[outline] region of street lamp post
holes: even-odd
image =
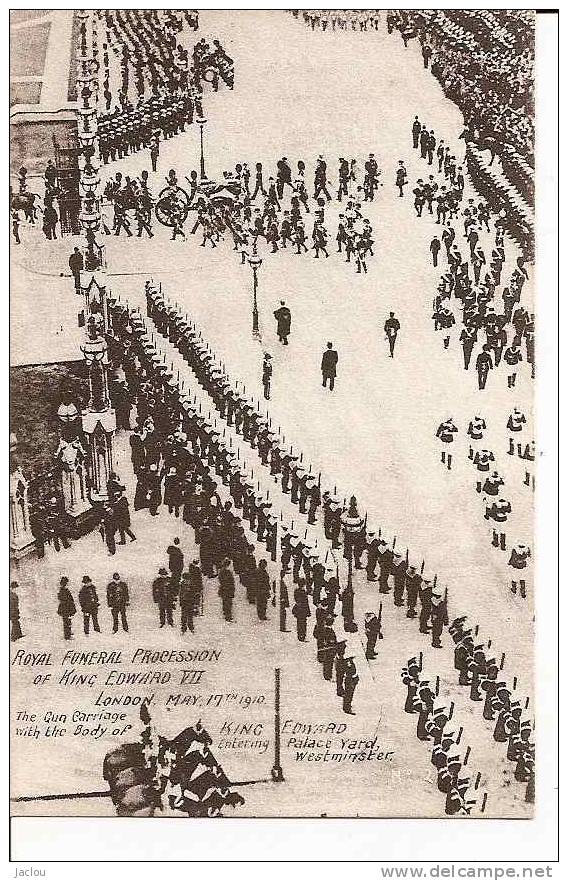
[[[205,171],[204,148],[204,127],[207,121],[206,117],[197,117],[196,120],[199,126],[200,130],[200,179],[205,182],[207,179]]]
[[[249,257],[248,260],[253,272],[253,298],[252,321],[252,332],[253,338],[260,341],[258,306],[257,299],[257,294],[258,280],[257,273],[262,263],[262,260],[257,253],[256,239],[255,239],[252,253]]]

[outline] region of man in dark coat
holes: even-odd
[[[145,446],[139,430],[132,432],[129,440],[131,451],[131,458],[134,471],[137,476],[144,467],[145,463]]]
[[[68,578],[64,576],[60,581],[60,587],[58,593],[58,603],[57,614],[62,618],[64,639],[69,640],[72,638],[72,618],[76,613],[76,606],[72,594],[67,586],[69,582]]]
[[[222,563],[218,574],[219,580],[219,592],[222,602],[223,615],[226,621],[233,621],[232,612],[233,600],[235,592],[235,582],[229,559],[225,558]]]
[[[100,632],[98,620],[98,615],[99,601],[95,586],[92,582],[89,576],[85,575],[82,580],[82,586],[79,592],[79,602],[83,616],[84,634],[89,635],[90,623],[92,622],[94,632]]]
[[[101,515],[100,528],[101,535],[107,546],[110,555],[114,555],[116,551],[116,544],[115,537],[117,529],[117,524],[114,511],[110,504],[105,504]]]
[[[166,569],[162,567],[159,571],[158,577],[153,581],[152,590],[153,601],[158,605],[159,613],[160,627],[164,627],[167,621],[168,625],[173,626],[173,611],[175,603],[175,592],[172,588],[171,582]]]
[[[172,581],[177,584],[179,583],[183,570],[184,564],[184,556],[180,546],[180,540],[177,536],[173,541],[173,544],[169,545],[167,549],[168,559],[168,563],[171,575]]]
[[[80,274],[84,267],[84,262],[83,257],[78,247],[75,247],[68,261],[70,269],[74,279],[75,289],[76,293],[81,293]]]
[[[327,347],[322,356],[321,366],[322,378],[322,384],[325,388],[329,379],[329,387],[330,391],[333,390],[335,381],[338,359],[338,354],[336,350],[334,350],[332,342],[328,342]]]
[[[10,585],[10,592],[9,599],[10,603],[9,608],[9,613],[11,628],[10,637],[11,641],[18,641],[23,635],[21,628],[20,618],[19,599],[17,592],[18,585],[18,581],[12,581]]]
[[[257,568],[255,581],[256,581],[255,593],[257,613],[259,620],[266,620],[266,616],[267,606],[271,591],[269,575],[267,569],[267,561],[261,558]]]
[[[127,542],[125,536],[128,535],[131,541],[135,541],[136,537],[131,528],[130,512],[128,500],[125,495],[121,495],[114,505],[114,515],[116,527],[120,534],[120,544],[123,545]]]
[[[111,581],[107,586],[107,604],[111,612],[113,623],[113,633],[118,632],[119,624],[119,615],[123,631],[128,632],[128,624],[126,616],[126,606],[129,605],[129,592],[127,584],[120,579],[119,573],[114,573]]]
[[[290,333],[291,325],[291,314],[290,310],[286,305],[284,300],[280,300],[280,306],[273,314],[277,321],[277,333],[279,341],[288,346],[288,337]]]
[[[180,585],[180,593],[179,597],[181,620],[181,630],[182,634],[188,630],[194,632],[194,616],[198,612],[201,598],[202,588],[201,574],[198,566],[193,565],[188,571],[182,574]]]

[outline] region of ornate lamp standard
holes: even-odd
[[[196,117],[196,121],[200,128],[200,177],[201,181],[206,181],[207,179],[205,171],[204,148],[204,127],[207,121],[207,119],[203,116]]]
[[[108,362],[105,336],[107,329],[106,288],[104,246],[96,242],[96,234],[102,226],[98,144],[97,99],[97,69],[93,13],[83,10],[78,13],[79,23],[79,43],[78,52],[79,74],[77,78],[80,101],[78,109],[78,138],[82,155],[79,162],[80,174],[81,208],[79,219],[85,236],[84,269],[81,275],[81,286],[85,295],[87,339],[81,349],[87,366],[89,378],[89,401],[81,416],[83,430],[89,444],[90,497],[92,502],[103,501],[107,498],[107,483],[113,468],[113,443],[116,421],[108,393]]]
[[[248,260],[253,272],[253,298],[252,321],[252,332],[253,338],[260,341],[258,308],[257,299],[257,292],[258,282],[257,273],[262,263],[262,259],[257,255],[257,249],[256,238],[254,241],[252,254],[249,256]]]

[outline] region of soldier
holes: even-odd
[[[60,585],[58,593],[58,603],[57,614],[62,618],[64,639],[68,640],[72,639],[72,618],[76,613],[76,606],[72,595],[68,587],[69,579],[64,576],[60,580]]]
[[[375,571],[379,556],[379,541],[374,531],[369,531],[367,534],[367,554],[366,573],[367,581],[371,582],[377,580]]]
[[[279,308],[273,312],[277,322],[277,333],[279,341],[283,343],[283,345],[288,345],[288,337],[290,333],[291,325],[291,314],[290,310],[286,305],[284,300],[281,300]]]
[[[442,644],[440,638],[443,631],[443,627],[448,625],[447,604],[446,600],[442,597],[438,595],[432,595],[432,602],[431,620],[432,630],[432,647],[441,648]]]
[[[441,244],[439,238],[435,235],[430,244],[429,250],[430,250],[432,256],[433,266],[437,268],[438,262],[438,255],[441,248]]]
[[[475,416],[469,423],[467,431],[468,436],[473,440],[477,441],[483,439],[483,434],[487,427],[485,419],[479,416]],[[469,459],[473,460],[475,450],[470,442],[469,453]]]
[[[388,580],[391,573],[391,569],[393,558],[393,553],[384,540],[380,538],[378,546],[379,580],[379,593],[389,593],[390,591]]]
[[[403,188],[408,182],[406,168],[405,168],[403,160],[399,160],[399,161],[396,173],[395,183],[395,187],[399,189],[399,196],[403,197],[404,193]]]
[[[356,715],[352,708],[352,702],[354,694],[359,678],[353,657],[346,657],[343,673],[343,711],[347,714]]]
[[[365,614],[365,625],[366,642],[365,655],[368,660],[376,659],[377,655],[375,651],[377,639],[382,639],[383,635],[381,629],[381,614],[379,611],[379,616],[370,611]]]
[[[306,639],[307,625],[307,620],[311,615],[308,595],[303,578],[299,579],[297,588],[294,591],[294,604],[292,608],[292,615],[296,618],[297,640],[304,642]],[[317,603],[314,595],[314,602]]]
[[[384,330],[389,344],[390,356],[392,359],[394,356],[394,349],[398,333],[400,330],[400,323],[396,317],[394,312],[390,311],[389,314],[389,318],[386,319],[384,326]]]
[[[92,622],[94,632],[100,632],[98,620],[98,615],[99,601],[95,586],[92,582],[90,577],[85,575],[82,580],[82,586],[79,592],[79,602],[83,616],[83,623],[85,636],[89,634],[90,624]]]
[[[484,344],[481,352],[477,357],[476,364],[476,368],[478,375],[478,381],[479,389],[481,390],[485,388],[486,383],[489,371],[493,369],[493,362],[490,353],[490,347],[488,344]]]
[[[431,619],[432,605],[432,581],[429,579],[425,579],[422,575],[422,584],[419,590],[419,597],[421,604],[421,609],[419,615],[419,628],[420,632],[426,634],[430,632],[428,624],[429,625]]]
[[[415,116],[414,121],[412,127],[412,134],[413,148],[418,150],[419,143],[419,139],[422,128],[421,124],[419,121],[418,116]]]
[[[498,524],[506,523],[508,515],[512,512],[510,501],[500,498],[490,504],[488,499],[486,505],[485,519],[492,519]],[[493,528],[493,534],[492,543],[494,547],[499,547],[503,550],[506,550],[506,533],[500,530],[502,529],[497,528]]]
[[[451,417],[447,421],[440,424],[435,435],[441,440],[443,444],[449,444],[454,442],[454,435],[458,430]],[[443,449],[441,450],[441,462],[447,465],[448,470],[451,470],[452,458],[452,454]]]
[[[392,571],[394,583],[394,605],[400,607],[404,605],[404,594],[406,582],[406,575],[407,563],[400,553],[394,553],[393,556]]]
[[[10,584],[9,599],[9,618],[11,627],[10,634],[10,638],[12,642],[19,640],[23,637],[21,626],[19,600],[17,590],[19,586],[17,581],[12,581]]]
[[[232,611],[233,607],[233,600],[235,592],[235,583],[234,576],[229,558],[225,558],[222,562],[218,573],[219,581],[219,592],[222,602],[223,616],[226,622],[231,622],[233,619]]]
[[[529,547],[521,543],[519,543],[512,549],[508,565],[519,572],[527,568],[528,561],[532,555]],[[518,579],[516,578],[511,581],[511,592],[516,594],[518,586],[521,598],[526,598],[526,580],[523,578]]]
[[[516,367],[523,359],[522,354],[518,345],[513,343],[506,349],[505,349],[503,357],[505,362],[509,367],[510,371],[507,377],[508,388],[512,388],[515,387],[517,372]]]
[[[271,381],[273,369],[271,361],[271,355],[265,352],[262,368],[262,381],[264,393],[264,398],[268,401],[270,398]]]
[[[126,614],[126,606],[129,605],[129,592],[127,584],[120,579],[119,573],[113,573],[112,580],[107,586],[107,604],[111,611],[113,622],[113,633],[117,633],[119,625],[119,614],[123,631],[128,632],[128,626]]]
[[[180,541],[179,537],[175,537],[172,544],[167,547],[168,562],[172,584],[179,584],[184,565],[184,555],[180,547]]]
[[[255,594],[257,613],[258,618],[262,621],[267,620],[266,614],[268,601],[270,597],[271,589],[269,575],[267,569],[267,560],[261,559],[258,564],[255,580]]]
[[[158,606],[159,614],[160,628],[165,627],[166,621],[169,626],[173,626],[173,611],[175,604],[175,592],[172,587],[167,571],[163,566],[159,570],[158,576],[154,581],[152,587],[152,595],[154,603]]]
[[[417,573],[414,565],[408,564],[405,581],[407,597],[407,607],[406,618],[415,618],[417,613],[416,608],[419,592],[422,580],[421,575]]]
[[[333,674],[333,666],[336,655],[337,643],[337,638],[333,627],[334,615],[328,615],[324,621],[321,639],[321,654],[323,670],[323,676],[326,681],[331,681]]]

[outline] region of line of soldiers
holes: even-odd
[[[341,518],[345,508],[333,493],[321,490],[321,481],[304,466],[302,458],[284,445],[279,435],[249,401],[235,389],[223,370],[215,365],[213,356],[198,332],[178,311],[176,307],[167,304],[162,294],[149,281],[146,285],[147,312],[159,333],[165,335],[181,353],[221,416],[256,450],[263,465],[270,469],[271,475],[279,478],[282,490],[307,518],[307,523],[314,523],[321,515],[325,534],[335,548],[341,548],[344,531]],[[447,623],[447,597],[436,590],[436,580],[424,575],[424,563],[420,571],[391,546],[362,522],[360,531],[351,541],[355,568],[363,568],[362,556],[366,552],[366,574],[369,581],[377,580],[376,570],[379,566],[379,593],[388,593],[392,589],[388,579],[392,578],[395,606],[407,606],[408,618],[419,617],[420,632],[431,633],[433,646],[441,648],[441,635]],[[301,577],[302,566],[305,576],[310,577],[309,557],[312,550],[298,535],[285,533],[282,542],[283,565],[287,565],[295,552],[294,579]],[[418,601],[422,610],[416,612]]]
[[[289,10],[294,18],[298,18],[301,11],[303,20],[313,31],[317,28],[324,32],[330,27],[330,31],[341,30],[346,31],[350,29],[354,31],[378,31],[380,20],[380,10],[303,10]]]
[[[534,803],[535,771],[535,744],[531,740],[534,728],[532,721],[521,717],[529,704],[528,698],[523,702],[513,698],[517,680],[515,676],[512,690],[500,677],[506,655],[501,658],[500,664],[494,657],[488,657],[491,641],[485,644],[476,644],[478,628],[467,627],[467,618],[463,616],[454,620],[449,628],[454,642],[454,665],[459,674],[459,684],[470,689],[470,700],[483,702],[483,718],[494,723],[493,737],[496,742],[507,743],[507,758],[515,764],[514,776],[517,781],[526,783],[525,801]]]
[[[418,216],[423,216],[424,207],[431,216],[436,209],[436,223],[443,226],[441,237],[435,236],[430,245],[434,266],[438,265],[438,253],[446,254],[447,270],[442,275],[433,304],[434,328],[443,332],[443,347],[449,347],[452,328],[459,317],[461,328],[459,338],[463,349],[464,369],[469,369],[475,346],[481,346],[475,360],[479,389],[485,389],[489,374],[503,362],[508,369],[507,386],[514,387],[519,364],[526,357],[534,378],[534,314],[528,312],[520,303],[522,289],[528,277],[524,256],[519,257],[506,285],[502,284],[502,274],[505,263],[504,229],[500,217],[495,217],[492,231],[490,226],[491,214],[487,203],[469,198],[464,202],[464,175],[449,147],[440,139],[436,151],[438,174],[444,174],[445,182],[436,180],[435,174],[430,174],[427,181],[419,179],[414,189],[414,204]],[[423,159],[432,157],[436,144],[433,130],[430,134],[416,116],[412,128],[413,146],[422,150]],[[481,245],[480,234],[490,235],[492,249],[489,262]],[[457,245],[457,233],[460,222],[468,251]],[[520,349],[524,339],[525,353]]]
[[[470,439],[468,458],[475,467],[477,472],[476,491],[482,495],[485,521],[491,521],[492,531],[492,546],[503,551],[507,551],[507,541],[505,526],[512,511],[512,503],[501,494],[506,481],[498,471],[494,470],[495,456],[493,452],[482,447],[481,443],[488,425],[483,417],[476,415],[470,421],[466,432]],[[509,437],[509,454],[514,455],[516,447],[520,458],[526,461],[534,461],[534,441],[526,445],[514,440],[526,422],[526,417],[515,407],[507,420],[507,428],[512,433]],[[441,461],[451,471],[453,456],[449,451],[458,431],[452,417],[438,426],[436,436],[442,441]],[[531,554],[530,549],[521,543],[512,547],[508,565],[517,571],[526,569]],[[518,586],[521,598],[526,598],[526,579],[520,578],[520,574],[511,582],[511,591],[516,594]],[[524,486],[531,486],[531,472],[525,468]]]
[[[191,65],[188,51],[177,41],[176,34],[184,28],[183,17],[196,27],[192,11],[150,10],[103,11],[107,32],[107,43],[103,44],[104,95],[107,113],[101,113],[98,122],[99,150],[104,164],[145,148],[150,148],[153,168],[155,169],[159,141],[167,139],[183,131],[195,118],[203,118],[202,98],[204,82],[210,83],[216,91],[221,78],[231,89],[233,85],[233,63],[217,39],[211,48],[203,39],[194,46]],[[112,109],[108,47],[109,43],[121,54],[121,85],[116,106]],[[134,102],[129,94],[129,71],[134,68],[137,97]]]
[[[247,519],[249,528],[255,532],[255,541],[264,543],[272,561],[276,561],[277,519],[271,511],[272,504],[256,492],[254,482],[211,423],[202,417],[186,395],[180,394],[178,386],[155,355],[155,349],[146,339],[143,325],[132,316],[130,322],[132,340],[129,345],[129,355],[136,354],[137,366],[132,376],[137,384],[137,407],[144,420],[151,411],[158,429],[147,426],[148,436],[134,446],[133,464],[139,475],[143,475],[148,456],[159,459],[159,472],[155,460],[149,467],[158,481],[174,467],[186,476],[185,467],[179,464],[190,459],[201,472],[201,484],[189,485],[183,508],[183,517],[195,530],[200,549],[200,570],[208,577],[218,577],[223,614],[227,621],[232,620],[236,575],[243,584],[248,602],[256,605],[259,620],[266,619],[267,605],[273,588],[276,605],[276,591],[269,578],[266,560],[255,561],[255,546],[246,539],[242,523]],[[352,713],[352,700],[358,678],[353,659],[340,638],[335,638],[333,652],[324,647],[330,631],[320,629],[332,625],[338,603],[346,625],[353,622],[353,590],[340,592],[336,569],[324,566],[313,549],[285,527],[280,526],[281,571],[278,598],[281,628],[285,630],[286,610],[290,606],[286,576],[289,572],[295,585],[294,610],[299,640],[305,639],[307,618],[310,614],[308,595],[314,600],[317,625],[314,635],[321,664],[326,659],[324,674],[327,680],[329,663],[336,668],[336,685],[346,713]],[[159,611],[161,624],[173,626],[174,607],[179,598],[179,585],[184,575],[178,558],[174,575],[163,567],[153,585],[153,595]],[[210,476],[215,471],[233,499],[222,506],[217,490],[219,486]],[[111,301],[110,307],[115,331],[124,321],[121,308]],[[182,499],[175,496],[169,498],[172,515],[181,508]],[[378,635],[377,631],[369,637],[369,653]],[[157,432],[162,437],[158,440],[150,435]],[[299,599],[304,591],[305,603]],[[180,430],[170,431],[177,424]]]
[[[197,12],[188,10],[133,10],[100,10],[98,14],[105,27],[106,40],[103,44],[103,60],[105,95],[108,107],[111,98],[109,81],[110,77],[108,50],[109,44],[120,58],[121,84],[119,97],[122,104],[128,97],[131,70],[134,72],[135,88],[141,98],[149,88],[154,95],[160,87],[170,92],[188,88],[188,53],[178,41],[178,36],[188,23],[195,31],[198,26]]]
[[[401,673],[402,680],[407,689],[407,694],[404,708],[406,713],[418,714],[416,734],[419,740],[433,743],[431,758],[432,763],[437,771],[437,786],[440,792],[445,793],[445,813],[450,816],[461,815],[469,815],[478,800],[467,797],[472,785],[470,776],[460,777],[469,760],[470,748],[467,749],[463,759],[452,751],[460,744],[462,731],[456,733],[445,730],[453,715],[453,703],[450,708],[435,706],[439,688],[432,689],[429,680],[423,679],[422,660],[421,655],[419,660],[415,657],[410,658]],[[480,784],[477,776],[475,789]],[[481,805],[484,811],[486,798]]]
[[[104,192],[105,198],[113,205],[113,218],[112,231],[117,237],[123,229],[128,237],[132,237],[131,222],[131,211],[137,226],[137,236],[141,238],[144,232],[149,238],[153,237],[152,225],[153,209],[155,201],[148,182],[148,172],[143,170],[139,178],[132,178],[127,175],[123,178],[122,173],[118,172],[107,182]]]

